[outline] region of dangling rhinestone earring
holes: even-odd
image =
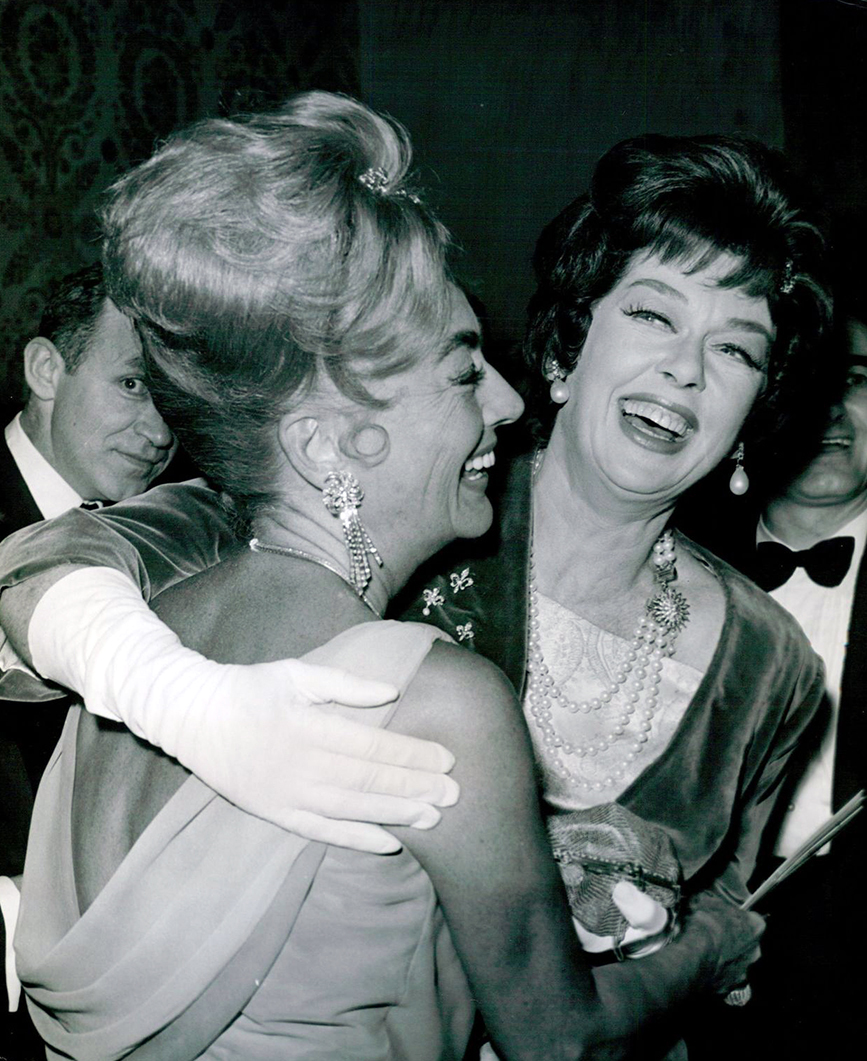
[[[368,556],[372,556],[377,566],[382,566],[382,559],[358,516],[358,509],[364,496],[359,481],[350,471],[330,472],[324,481],[323,502],[327,510],[334,516],[340,518],[343,528],[344,539],[349,558],[349,579],[359,596],[363,597],[372,574]]]
[[[744,443],[740,442],[735,452],[732,457],[736,462],[736,467],[729,481],[729,489],[735,496],[740,496],[746,493],[749,487],[749,479],[743,466],[744,452]]]
[[[548,365],[548,369],[545,374],[547,379],[552,379],[549,393],[552,401],[559,405],[565,404],[569,400],[571,393],[569,386],[565,381],[567,374],[561,365],[555,359],[551,359]]]

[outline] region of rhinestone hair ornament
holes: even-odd
[[[388,190],[391,179],[385,169],[380,167],[375,168],[371,167],[360,174],[357,180],[375,195],[383,197],[390,195],[401,198],[406,198],[419,206],[421,201],[417,196],[403,189]]]
[[[784,264],[783,275],[780,287],[780,293],[786,295],[790,294],[794,286],[794,276],[793,261],[789,257]]]

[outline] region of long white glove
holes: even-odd
[[[81,694],[89,711],[124,722],[132,732],[172,755],[213,789],[242,808],[308,838],[374,852],[394,851],[401,845],[379,825],[409,825],[428,829],[440,820],[434,805],[449,806],[458,799],[458,785],[445,775],[455,760],[444,747],[331,715],[315,705],[331,701],[353,706],[377,706],[395,699],[398,690],[388,684],[356,678],[340,670],[289,660],[246,666],[218,664],[181,645],[176,635],[150,610],[133,583],[116,569],[79,568],[53,585],[36,605],[27,635],[35,669],[44,676]]]

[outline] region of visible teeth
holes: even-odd
[[[679,436],[685,436],[689,430],[689,424],[682,416],[657,404],[639,400],[628,399],[623,402],[623,411],[628,415],[638,416],[654,423],[658,426]]]
[[[475,456],[467,460],[464,465],[464,472],[480,472],[490,468],[495,464],[495,455],[493,450],[486,453]]]
[[[830,437],[823,439],[823,445],[832,446],[849,447],[851,444],[851,439],[844,437]]]

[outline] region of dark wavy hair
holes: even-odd
[[[102,264],[96,263],[63,277],[51,291],[44,307],[37,334],[52,341],[57,348],[69,373],[74,372],[85,358],[87,348],[106,303],[107,296],[104,284]]]
[[[569,371],[576,364],[589,328],[593,304],[615,286],[637,253],[656,253],[662,261],[683,263],[689,273],[708,267],[721,252],[730,252],[739,262],[720,284],[727,288],[743,287],[751,296],[766,298],[777,331],[768,366],[768,382],[741,431],[742,440],[763,445],[784,437],[787,424],[797,419],[805,402],[815,400],[814,384],[821,379],[821,350],[830,326],[831,310],[823,233],[804,193],[780,153],[748,138],[716,136],[684,137],[645,135],[616,144],[597,164],[589,193],[576,199],[543,230],[533,258],[538,287],[530,302],[524,354],[532,376],[526,396],[531,429],[537,442],[548,440],[556,414],[543,373],[553,359]]]
[[[317,91],[300,94],[272,113],[204,120],[176,133],[148,159],[112,186],[103,214],[105,279],[113,301],[135,320],[142,337],[154,401],[201,471],[233,501],[242,521],[275,500],[278,418],[327,377],[345,397],[361,405],[377,405],[365,383],[404,369],[440,344],[447,328],[450,304],[447,231],[406,183],[412,154],[408,135],[400,125],[348,97]]]

